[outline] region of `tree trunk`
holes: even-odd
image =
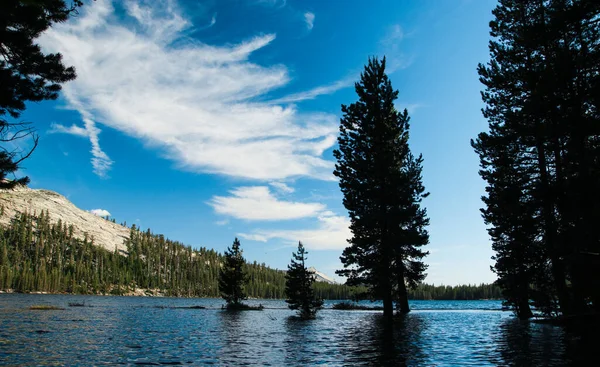
[[[393,316],[393,301],[391,293],[392,292],[386,291],[383,297],[384,318],[392,320]]]
[[[521,284],[519,292],[519,298],[516,305],[517,313],[517,317],[522,320],[526,320],[534,317],[529,304],[529,286],[527,277],[520,277],[525,281]]]
[[[542,207],[543,219],[544,237],[550,256],[551,266],[551,270],[558,297],[560,310],[563,315],[569,314],[568,295],[565,280],[565,269],[564,262],[560,257],[560,245],[557,240],[557,230],[556,221],[553,208],[554,199],[550,192],[550,188],[545,151],[545,147],[538,132],[536,138],[537,142],[536,146],[538,155],[538,166],[542,188],[542,199],[543,203]]]
[[[410,312],[410,307],[409,309],[407,290],[404,277],[404,266],[401,258],[397,258],[396,262],[397,266],[397,284],[398,288],[397,293],[398,293],[397,300],[398,304],[397,306],[398,310],[401,314],[405,314]]]

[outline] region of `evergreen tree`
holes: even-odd
[[[599,265],[600,231],[597,225],[600,216],[595,208],[600,202],[597,188],[600,183],[600,143],[598,139],[600,75],[597,70],[600,60],[600,2],[588,0],[501,0],[493,13],[496,18],[491,22],[490,63],[479,66],[480,79],[487,89],[482,94],[486,107],[483,112],[490,125],[490,133],[483,133],[472,143],[481,160],[481,174],[488,184],[483,218],[491,225],[490,231],[496,256],[496,269],[507,300],[522,318],[531,315],[525,300],[530,298],[547,313],[581,314],[592,305],[600,311],[600,277],[594,269]]]
[[[313,288],[314,278],[305,265],[306,256],[307,252],[300,241],[297,252],[293,253],[290,265],[288,265],[288,269],[286,276],[285,292],[287,299],[288,307],[293,310],[298,310],[300,317],[304,319],[314,318],[317,311],[323,306],[323,300],[315,298],[315,292]]]
[[[523,164],[524,157],[519,157],[519,147],[502,135],[497,126],[493,126],[489,134],[481,134],[476,142],[471,143],[482,158],[480,175],[490,184],[486,189],[487,195],[482,198],[487,207],[481,210],[485,223],[490,226],[488,232],[492,240],[492,247],[496,254],[492,259],[496,261],[492,269],[498,276],[497,284],[502,288],[506,306],[513,308],[519,318],[526,319],[533,316],[529,302],[533,295],[531,286],[543,263],[543,248],[537,239],[538,225],[531,196],[526,194],[531,190],[530,174],[526,171],[527,165]]]
[[[406,286],[415,287],[424,277],[426,266],[421,259],[428,254],[420,249],[428,243],[428,234],[425,228],[428,224],[425,209],[420,207],[421,200],[428,195],[421,182],[422,157],[415,158],[411,153],[408,145],[409,133],[409,117],[406,109],[401,113],[395,109],[394,102],[398,96],[385,72],[385,58],[380,62],[376,57],[369,61],[355,87],[359,100],[348,106],[342,105],[343,116],[340,122],[339,148],[333,152],[337,162],[334,174],[338,179],[344,198],[343,202],[350,215],[353,237],[340,258],[345,268],[337,273],[348,277],[347,285],[368,285],[372,297],[383,300],[385,316],[393,315],[393,302],[395,298],[400,312],[409,312]]]
[[[223,255],[205,248],[196,249],[137,228],[132,228],[126,243],[127,251],[117,250],[109,251],[86,238],[80,240],[73,236],[74,227],[63,222],[51,223],[49,211],[44,211],[38,215],[17,214],[6,228],[0,227],[0,290],[61,292],[93,294],[127,294],[136,287],[170,296],[193,297],[219,297],[218,281],[221,264],[226,261]],[[260,298],[284,298],[286,271],[277,270],[255,262],[244,267],[249,281],[246,290],[249,296]],[[316,282],[315,286],[318,297],[330,299],[348,299],[354,290],[344,285]]]
[[[241,305],[243,300],[247,299],[246,291],[245,289],[248,282],[248,278],[245,271],[245,259],[243,258],[239,240],[235,237],[232,247],[227,249],[227,250],[224,254],[224,262],[219,273],[219,290],[223,299],[227,302],[227,307],[237,307]]]
[[[62,0],[39,1],[2,0],[0,6],[0,144],[33,136],[33,148],[21,155],[0,145],[0,188],[10,188],[18,183],[23,184],[29,183],[27,177],[12,181],[5,180],[7,176],[13,174],[18,168],[20,162],[31,154],[37,145],[38,139],[33,130],[28,123],[12,121],[19,118],[25,107],[25,103],[29,101],[37,102],[50,99],[56,99],[61,88],[60,84],[74,79],[76,75],[73,67],[64,67],[61,54],[44,54],[35,40],[43,32],[55,23],[66,21],[82,2],[78,0],[74,0],[71,8]]]

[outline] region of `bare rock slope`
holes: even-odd
[[[315,268],[310,266],[307,270],[313,274],[313,278],[318,282],[323,282],[331,284],[337,284],[334,280],[323,273],[319,271]]]
[[[127,250],[124,242],[129,236],[129,229],[88,212],[80,209],[63,196],[52,191],[39,189],[32,189],[22,186],[11,190],[0,190],[0,203],[4,208],[4,213],[0,218],[0,225],[7,225],[16,213],[37,213],[48,210],[52,223],[60,220],[68,225],[73,225],[75,237],[83,239],[85,234],[94,239],[94,244],[101,246],[113,252],[116,248],[120,251]]]

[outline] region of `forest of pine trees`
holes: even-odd
[[[486,106],[483,112],[489,123],[489,132],[482,133],[471,143],[480,158],[482,177],[487,183],[483,217],[488,226],[495,257],[495,271],[507,305],[513,308],[519,317],[525,319],[533,317],[532,306],[548,315],[577,315],[600,311],[600,211],[600,133],[600,99],[600,2],[588,0],[575,1],[557,0],[501,0],[493,12],[495,18],[491,23],[490,62],[479,66],[480,79],[486,88],[482,94]]]
[[[79,240],[73,237],[73,228],[65,223],[50,223],[48,212],[43,212],[38,215],[20,214],[13,219],[9,227],[0,227],[0,290],[12,290],[18,292],[33,292],[124,295],[134,288],[159,290],[163,295],[189,297],[219,297],[218,282],[219,269],[224,260],[223,256],[216,251],[204,248],[196,249],[137,228],[132,226],[127,244],[128,255],[109,251],[93,243],[92,239]],[[269,268],[264,264],[253,262],[245,264],[249,280],[246,290],[249,297],[281,299],[285,297],[285,272]],[[500,298],[500,292],[497,287],[489,285],[447,287],[422,284],[415,290],[409,292],[409,299],[479,299]],[[356,294],[362,292],[363,288],[354,289],[345,285],[314,282],[313,286],[315,297],[321,299],[351,299]]]
[[[127,243],[127,254],[112,252],[94,244],[91,238],[81,240],[74,238],[72,228],[65,223],[50,223],[48,212],[39,215],[19,214],[7,228],[0,227],[0,290],[11,289],[18,292],[28,292],[37,291],[55,293],[112,294],[123,294],[134,288],[160,290],[164,295],[192,297],[219,297],[218,276],[220,267],[224,260],[223,256],[215,251],[204,248],[196,249],[151,233],[132,226]],[[255,262],[245,264],[249,280],[246,290],[249,298],[284,298],[285,272]],[[351,288],[343,285],[321,283],[316,289],[318,296],[328,299],[348,299],[352,293]]]

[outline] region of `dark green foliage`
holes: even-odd
[[[298,310],[299,316],[304,319],[310,319],[315,317],[316,313],[323,305],[323,300],[315,298],[315,293],[313,287],[314,279],[312,274],[308,270],[305,264],[306,256],[307,252],[304,248],[301,242],[299,242],[297,252],[293,253],[290,265],[288,265],[288,269],[286,276],[285,292],[287,299],[288,307],[293,310]]]
[[[38,139],[28,123],[16,121],[26,107],[26,102],[36,102],[56,99],[61,88],[61,84],[76,78],[74,67],[64,67],[61,54],[44,54],[34,40],[53,24],[66,21],[69,17],[82,2],[75,0],[70,7],[62,0],[33,1],[13,0],[2,0],[0,4],[0,144],[31,136],[33,140],[33,148],[23,155],[0,146],[0,188],[10,188],[17,184],[26,184],[30,180],[26,177],[11,181],[5,179],[16,171],[20,162],[29,156],[37,144]]]
[[[418,300],[477,300],[498,299],[502,299],[502,289],[493,284],[468,285],[450,286],[438,286],[421,283],[416,289],[410,290],[408,295],[409,299]]]
[[[144,232],[133,226],[126,244],[127,252],[108,251],[88,239],[83,241],[74,238],[72,228],[63,223],[50,224],[47,211],[36,215],[21,214],[15,217],[7,228],[0,227],[0,290],[11,289],[18,292],[40,291],[54,293],[109,294],[119,295],[128,293],[135,287],[159,292],[169,296],[192,297],[219,297],[218,276],[224,257],[215,251],[204,248],[195,249],[167,239],[160,235],[154,235],[149,231]],[[247,286],[248,295],[257,298],[284,298],[285,272],[269,268],[264,264],[253,263],[245,264],[249,282]],[[354,290],[346,286],[321,283],[314,283],[318,296],[329,299],[348,299]]]
[[[236,303],[229,303],[225,306],[222,306],[222,309],[224,309],[228,311],[260,311],[264,309],[264,308],[265,307],[260,304],[257,306],[250,305],[240,302]]]
[[[597,209],[600,204],[600,142],[599,138],[600,66],[600,3],[592,0],[501,0],[494,12],[495,19],[491,22],[490,63],[479,66],[480,81],[487,87],[482,94],[486,107],[483,112],[490,125],[490,132],[482,133],[472,144],[481,160],[481,175],[488,184],[482,212],[492,239],[496,263],[494,267],[507,304],[522,318],[531,317],[530,300],[545,314],[581,314],[593,310],[600,311],[600,276],[597,269],[600,264],[600,215]]]
[[[408,312],[407,286],[414,287],[424,279],[427,266],[421,260],[427,253],[420,248],[428,243],[428,234],[425,228],[428,224],[425,210],[420,207],[421,200],[427,196],[421,180],[422,157],[413,157],[408,146],[409,132],[409,117],[406,109],[401,113],[395,109],[394,102],[398,96],[385,72],[385,57],[381,62],[374,57],[369,62],[355,87],[359,100],[348,106],[342,105],[343,116],[340,121],[339,149],[333,152],[337,162],[334,175],[338,177],[341,190],[344,196],[343,202],[350,215],[353,236],[341,259],[345,269],[337,273],[347,277],[347,285],[365,285],[369,288],[372,298],[384,300],[384,314],[391,316],[395,299],[400,312]]]
[[[248,277],[245,271],[246,262],[242,255],[242,251],[240,248],[240,241],[235,237],[232,247],[227,249],[227,250],[224,254],[225,260],[219,272],[219,289],[221,296],[227,302],[228,308],[231,304],[234,307],[242,303],[242,301],[247,299],[245,288],[248,281]]]

